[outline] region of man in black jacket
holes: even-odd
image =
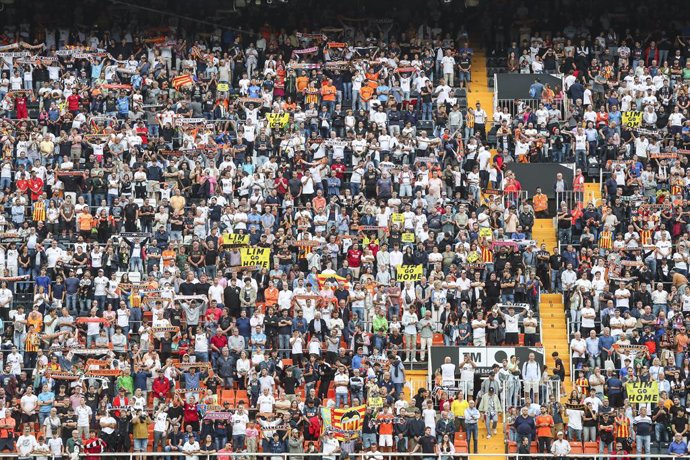
[[[237,285],[237,279],[233,278],[228,286],[224,290],[224,304],[226,308],[228,308],[229,312],[232,317],[238,317],[240,314],[240,293],[241,289]]]
[[[417,409],[415,412],[415,417],[407,422],[408,432],[409,448],[408,452],[413,452],[422,436],[424,436],[425,427],[425,423],[421,416],[421,410]]]
[[[455,426],[453,421],[449,417],[449,411],[443,411],[441,415],[441,419],[438,420],[436,424],[436,434],[439,444],[441,443],[445,434],[448,434],[451,442],[454,442],[455,434]]]
[[[321,317],[320,312],[316,312],[314,318],[309,323],[309,333],[313,336],[317,336],[322,343],[329,334],[327,323]]]

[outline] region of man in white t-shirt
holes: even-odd
[[[29,421],[38,421],[37,416],[38,397],[34,394],[32,386],[27,387],[25,395],[20,399],[20,405],[22,416],[28,418]]]
[[[470,395],[474,395],[474,383],[475,371],[477,366],[469,354],[465,354],[463,363],[460,366],[460,381],[462,386],[465,386],[465,394],[469,396]]]
[[[259,413],[273,413],[273,407],[275,403],[275,399],[273,395],[271,395],[268,388],[264,388],[262,394],[258,397],[257,401],[257,405],[259,409]]]
[[[104,274],[104,270],[100,269],[98,272],[98,276],[95,277],[93,282],[94,288],[94,299],[97,300],[99,308],[102,311],[105,307],[106,300],[107,296],[107,290],[109,282],[108,278]]]
[[[514,307],[508,307],[508,313],[501,313],[502,316],[505,322],[505,341],[506,345],[518,345],[519,341],[519,327],[520,315],[516,313]]]
[[[455,59],[451,54],[451,50],[447,50],[445,56],[441,60],[442,69],[444,78],[448,85],[452,87],[454,83],[454,70],[456,63]]]
[[[247,412],[245,411],[244,402],[240,401],[238,404],[238,408],[231,418],[232,426],[232,444],[236,452],[241,452],[244,448],[246,431],[249,420]]]
[[[92,411],[91,407],[87,405],[84,397],[81,397],[80,401],[80,405],[75,409],[75,414],[77,418],[77,428],[80,438],[84,439],[88,438],[89,434],[89,430],[90,420],[92,415]]]
[[[337,371],[334,377],[335,393],[335,400],[336,408],[346,407],[348,403],[349,383],[349,376],[346,370],[343,366],[339,366]]]
[[[627,288],[624,282],[619,282],[619,288],[615,291],[614,296],[616,300],[616,309],[629,309],[629,303],[631,295],[630,291]]]
[[[452,361],[450,357],[445,357],[444,362],[441,366],[441,371],[442,385],[445,386],[454,386],[455,380],[456,365]]]
[[[20,457],[29,457],[32,452],[38,447],[37,441],[34,435],[31,434],[31,429],[28,423],[24,427],[23,434],[17,439],[16,444],[17,452]]]

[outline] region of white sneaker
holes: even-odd
[[[487,439],[490,439],[491,438],[491,434],[488,434],[487,437]]]
[[[413,363],[416,363],[417,361],[416,357],[415,359],[414,357],[412,360]]]
[[[493,432],[494,435],[498,434],[497,433],[497,429],[494,429]]]

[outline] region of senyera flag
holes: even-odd
[[[343,441],[349,437],[351,439],[360,437],[363,426],[366,410],[366,405],[361,405],[356,407],[346,408],[322,408],[323,430],[331,432],[336,439]],[[324,414],[327,410],[331,414]]]
[[[348,280],[344,277],[334,274],[318,274],[317,276],[317,280],[320,289],[324,289],[323,288],[325,284],[336,285],[343,283],[345,289],[350,289],[350,284]]]
[[[192,76],[188,75],[181,75],[173,78],[171,83],[173,87],[177,90],[178,90],[182,87],[188,85],[193,85],[194,83]]]

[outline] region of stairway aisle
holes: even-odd
[[[601,191],[601,184],[597,182],[590,183],[585,183],[584,186],[584,199],[585,205],[593,201],[596,207],[602,207],[603,203]]]
[[[566,380],[565,385],[566,395],[571,389],[570,378],[569,339],[562,293],[543,294],[542,292],[539,310],[542,340],[547,368],[551,374],[554,364],[552,353],[557,351],[564,364],[566,372]],[[533,238],[540,244],[545,243],[548,251],[552,252],[557,245],[556,229],[552,218],[536,219],[533,229]],[[551,286],[545,286],[544,290],[548,290]]]
[[[490,129],[491,122],[493,119],[493,107],[494,95],[492,89],[488,87],[487,77],[493,78],[493,75],[489,76],[487,74],[486,56],[484,50],[475,49],[472,59],[471,76],[471,92],[467,92],[467,97],[468,107],[476,108],[476,102],[480,102],[482,107],[486,112],[488,116],[488,122],[486,126],[487,134]]]
[[[569,346],[569,338],[563,301],[561,292],[552,294],[542,294],[540,305],[540,321],[542,329],[542,342],[544,349],[546,365],[551,374],[554,364],[552,356],[553,351],[557,351],[564,364],[566,376],[565,387],[566,393],[561,395],[561,401],[565,398],[572,388],[571,379]]]
[[[532,239],[536,241],[538,245],[545,244],[548,251],[551,252],[557,245],[557,238],[552,218],[545,218],[541,219],[536,219],[532,231]]]
[[[505,441],[503,419],[501,414],[497,428],[497,433],[488,438],[484,419],[480,420],[478,429],[479,433],[477,446],[479,454],[485,454],[481,460],[505,460]],[[455,441],[456,452],[461,453],[469,452],[473,454],[473,447],[468,445],[465,433],[457,433]]]

